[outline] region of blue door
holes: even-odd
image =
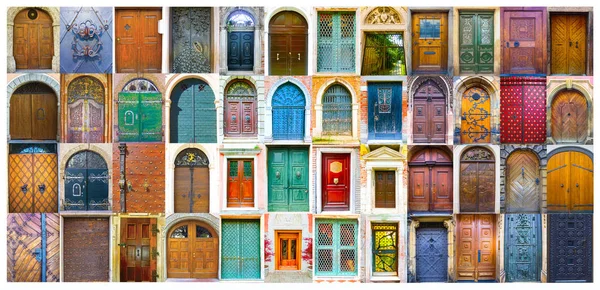
[[[416,233],[416,282],[447,282],[448,248],[447,229],[440,223],[422,223],[422,222]]]
[[[217,137],[215,98],[214,94],[210,86],[202,80],[196,79],[186,79],[177,84],[172,93],[171,98],[172,102],[170,112],[170,143],[217,143]]]
[[[224,220],[222,221],[221,276],[222,279],[261,279],[261,257],[260,220]]]
[[[387,82],[389,83],[368,83],[368,119],[369,139],[384,139],[389,140],[393,139],[397,140],[402,138],[402,83]]]
[[[541,269],[541,239],[540,214],[506,214],[505,255],[505,260],[506,280],[509,282],[534,282],[539,280]]]
[[[305,116],[305,95],[299,87],[291,83],[287,83],[278,87],[273,96],[272,105],[272,120],[273,140],[301,140],[304,138]]]

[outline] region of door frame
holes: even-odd
[[[306,9],[307,7],[299,6],[301,7],[289,6],[286,7],[278,7],[275,9],[268,11],[271,7],[265,7],[265,18],[264,33],[268,36],[264,39],[265,43],[266,50],[264,54],[264,65],[267,70],[267,75],[270,75],[270,33],[269,24],[272,18],[280,12],[289,11],[295,12],[299,14],[304,18],[307,23],[307,31],[306,56],[313,56],[313,41],[312,37],[313,33],[313,26],[310,15],[311,11]],[[313,68],[312,66],[313,62],[308,60],[306,65],[307,75],[311,75]],[[274,84],[272,88],[277,87]]]
[[[275,270],[278,271],[301,270],[302,262],[303,262],[302,255],[302,247],[303,243],[302,236],[302,230],[274,230],[275,240]],[[296,269],[281,269],[280,260],[281,251],[280,246],[280,241],[279,234],[297,234],[298,236],[296,246],[296,257],[297,262]]]
[[[548,6],[547,9],[548,16],[547,19],[547,29],[550,30],[551,28],[551,19],[554,14],[574,14],[585,15],[587,16],[586,23],[586,35],[587,39],[586,48],[585,73],[586,76],[593,76],[593,60],[593,52],[594,54],[593,47],[594,40],[593,33],[593,23],[592,25],[589,23],[593,22],[593,7],[552,7]],[[548,56],[551,57],[551,48],[552,46],[551,33],[548,33],[548,43],[547,47],[548,51]],[[547,68],[548,76],[551,76],[552,69],[551,66],[551,62],[547,62]]]
[[[380,220],[376,217],[371,218],[369,217],[366,218],[365,237],[364,245],[369,248],[365,248],[365,261],[366,271],[365,273],[366,281],[370,282],[377,281],[375,282],[386,281],[397,281],[401,283],[407,283],[407,263],[409,258],[406,256],[407,246],[407,229],[406,216],[396,216],[388,220]],[[397,270],[396,275],[373,275],[373,263],[374,261],[372,252],[373,242],[373,224],[391,224],[397,226]],[[402,254],[406,254],[403,257]]]
[[[219,73],[222,75],[264,75],[264,68],[261,64],[262,57],[262,47],[260,39],[263,37],[263,18],[256,14],[263,12],[264,7],[220,7],[219,32],[220,37],[219,54]],[[230,15],[238,10],[242,10],[253,18],[254,22],[254,42],[253,71],[232,71],[228,69],[228,39],[227,22]],[[267,65],[265,57],[265,66]]]
[[[362,158],[365,162],[364,167],[367,175],[366,184],[366,192],[363,196],[368,199],[368,207],[366,211],[377,214],[386,214],[393,213],[406,214],[407,207],[404,201],[407,196],[407,187],[403,180],[404,173],[404,169],[407,168],[406,161],[406,156],[400,152],[385,146],[365,154]],[[376,183],[375,172],[380,170],[395,171],[396,187],[395,185],[396,207],[394,208],[375,208],[375,181]]]
[[[316,168],[315,177],[320,177],[322,173],[322,162],[323,154],[334,153],[350,154],[350,170],[349,207],[349,211],[323,211],[322,206],[323,206],[322,193],[322,178],[316,178],[316,188],[315,192],[316,196],[317,213],[335,214],[336,213],[355,213],[355,178],[357,167],[356,162],[358,159],[358,148],[316,148]]]
[[[408,221],[408,253],[409,253],[407,266],[408,274],[413,280],[408,282],[415,282],[416,272],[416,241],[417,229],[420,225],[421,222],[443,222],[445,228],[447,228],[448,247],[447,251],[448,255],[447,259],[447,281],[450,282],[456,281],[455,266],[454,255],[455,257],[455,238],[454,240],[456,224],[452,214],[448,215],[444,215],[427,217],[421,217],[413,216]]]

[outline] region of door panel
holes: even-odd
[[[501,9],[502,25],[502,47],[503,57],[502,74],[546,74],[546,54],[547,28],[546,30],[547,15],[545,7],[534,7],[530,8],[514,7]]]
[[[588,105],[585,97],[575,90],[566,90],[558,93],[554,98],[552,102],[551,113],[551,126],[552,136],[557,143],[584,143],[588,136]]]
[[[117,68],[117,72],[122,73],[132,73],[138,71],[138,46],[140,41],[138,23],[138,10],[120,9],[115,11],[116,15],[115,20],[116,18],[115,34],[116,40],[115,49],[116,51],[115,56]]]
[[[593,215],[589,214],[548,214],[548,282],[593,282]]]
[[[459,28],[460,38],[459,47],[460,73],[493,73],[494,53],[494,18],[492,13],[480,12],[460,12]]]
[[[34,212],[58,212],[58,176],[57,169],[58,165],[56,154],[33,154],[33,179],[35,183],[35,186],[32,191],[34,202]]]
[[[461,123],[460,138],[461,144],[482,143],[491,143],[491,102],[489,94],[482,87],[472,87],[463,92],[461,103]]]
[[[304,148],[269,148],[268,162],[269,198],[269,211],[308,211],[308,204],[309,200],[308,191],[308,151]]]
[[[416,278],[417,282],[446,282],[448,278],[448,237],[447,230],[440,224],[431,225],[431,227],[424,223],[421,223],[419,228],[416,229]]]
[[[306,59],[308,27],[306,20],[299,13],[292,11],[282,11],[273,16],[270,21],[269,26],[270,49],[269,53],[270,69],[270,75],[307,75],[307,64]]]
[[[140,103],[140,120],[141,131],[140,142],[158,142],[162,141],[162,104],[163,106],[162,94],[158,93],[139,93]]]
[[[52,140],[57,138],[57,102],[54,94],[31,94],[32,102],[31,100],[32,108],[33,118],[32,127],[32,138],[40,140]]]
[[[227,196],[227,207],[254,207],[254,165],[252,160],[229,160],[228,163]]]
[[[501,80],[501,103],[500,110],[501,114],[500,131],[500,139],[501,143],[510,143],[514,144],[529,143],[544,143],[546,139],[546,81],[545,77],[503,77]]]
[[[375,208],[396,208],[396,171],[375,171]]]
[[[427,80],[419,86],[414,94],[413,99],[413,143],[445,143],[446,138],[446,108],[445,95],[440,87],[432,80]]]
[[[34,139],[32,135],[32,126],[33,118],[27,116],[32,116],[31,110],[32,106],[31,101],[31,96],[28,94],[13,94],[10,99],[10,135],[11,139],[15,140],[20,139]]]
[[[541,216],[538,214],[506,214],[506,221],[505,248],[505,258],[506,278],[508,282],[534,282],[540,280],[542,255],[541,232]]]
[[[64,236],[63,241],[63,256],[64,282],[88,282],[92,281],[105,282],[109,281],[110,250],[109,246],[110,240],[110,223],[108,218],[64,218],[63,223]]]
[[[116,45],[116,56],[117,72],[122,73],[144,72],[147,73],[161,73],[162,51],[162,37],[158,31],[158,24],[162,17],[162,9],[145,8],[147,9],[116,9],[116,25],[115,32],[117,40]]]
[[[350,154],[322,154],[322,211],[346,211],[350,210]]]
[[[170,112],[170,143],[184,143],[188,142],[195,143],[215,143],[217,138],[216,133],[217,128],[216,121],[215,94],[209,85],[200,79],[186,79],[177,84],[171,94],[171,98],[172,102]]]
[[[445,212],[452,211],[453,197],[452,165],[451,160],[447,154],[439,149],[435,148],[426,148],[414,154],[409,163],[409,194],[408,203],[409,211],[414,212]]]
[[[587,15],[583,14],[552,14],[550,22],[551,24],[551,39],[552,47],[551,62],[552,74],[563,74],[582,75],[586,73],[586,65],[587,29]]]
[[[353,73],[355,70],[355,61],[356,29],[355,12],[318,12],[317,37],[317,72],[340,72]]]
[[[260,279],[261,275],[260,248],[260,221],[256,220],[223,220],[222,223],[221,276],[222,279]]]
[[[172,28],[172,67],[171,72],[176,73],[211,73],[211,22],[208,20],[211,19],[211,8],[207,7],[172,7],[171,12],[172,16],[171,20]]]
[[[187,221],[175,225],[168,235],[167,248],[168,255],[167,262],[167,278],[179,278],[216,279],[218,276],[218,248],[219,242],[218,237],[212,228],[201,222]]]
[[[25,8],[18,13],[14,19],[13,44],[13,52],[15,59],[17,69],[52,69],[52,60],[54,52],[53,43],[53,23],[52,19],[48,13],[41,9],[31,8]]]
[[[508,157],[506,163],[506,188],[505,207],[507,213],[526,212],[540,212],[540,190],[539,161],[535,154],[531,152],[523,150],[518,150],[511,153]]]
[[[457,268],[457,280],[472,280],[476,281],[483,280],[495,280],[496,275],[495,266],[495,215],[466,215],[462,214],[457,216],[457,257],[458,261]]]
[[[300,270],[301,266],[301,251],[302,245],[300,237],[300,232],[279,231],[275,233],[276,237],[276,248],[275,252],[276,264],[276,270]]]
[[[368,83],[369,115],[369,139],[402,139],[402,83]]]
[[[9,177],[9,186],[10,190],[9,199],[9,213],[22,212],[35,212],[34,205],[34,197],[33,192],[34,188],[33,159],[33,154],[9,154],[9,166],[10,170]]]
[[[373,275],[381,274],[382,275],[397,275],[398,271],[398,225],[391,223],[383,223],[379,224],[372,224],[372,237],[373,241],[372,243]]]
[[[412,13],[412,20],[413,42],[413,57],[412,64],[414,72],[444,72],[447,68],[448,32],[447,13]]]
[[[593,163],[591,158],[584,153],[573,151],[566,151],[554,155],[549,159],[547,169],[548,188],[547,201],[548,212],[593,212]]]
[[[176,213],[209,213],[209,169],[206,167],[195,168],[177,167],[175,169],[175,190],[174,188],[175,210]]]
[[[122,218],[121,223],[121,243],[125,245],[121,247],[120,254],[120,282],[156,282],[156,275],[156,234],[153,230],[156,225],[156,219],[148,218]]]
[[[254,31],[233,31],[228,33],[228,46],[227,50],[228,56],[228,70],[237,71],[252,71],[254,64]]]

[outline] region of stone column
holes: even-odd
[[[254,56],[253,73],[256,74],[260,74],[261,58],[261,44],[260,39],[261,41],[260,29],[259,31],[260,25],[256,22],[254,29]]]
[[[416,229],[419,227],[420,223],[418,220],[411,220],[409,227],[409,246],[408,253],[409,251],[408,270],[408,277],[407,282],[416,282]]]
[[[9,19],[7,23],[7,68],[8,73],[14,73],[16,70],[16,62],[13,55],[13,48],[14,28],[14,24],[13,19]]]
[[[54,51],[52,59],[52,71],[57,73],[60,72],[60,41],[58,41],[60,38],[60,24],[58,21],[57,23],[53,23],[53,41]]]
[[[170,96],[164,95],[165,100],[164,101],[164,108],[165,112],[164,116],[165,116],[163,132],[164,132],[164,139],[167,145],[168,144],[170,143],[170,111],[171,103]]]
[[[222,26],[220,32],[220,44],[219,63],[220,67],[219,72],[221,74],[227,74],[228,69],[227,64],[227,30],[225,26]]]
[[[454,220],[450,219],[444,221],[444,225],[447,229],[448,251],[448,281],[451,282],[455,282],[456,280],[455,274],[454,257],[454,238],[455,224]]]

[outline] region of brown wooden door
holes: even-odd
[[[38,83],[28,83],[15,91],[11,97],[10,102],[10,135],[12,140],[57,140],[57,99],[52,89],[44,84]]]
[[[292,11],[282,11],[272,17],[269,23],[269,27],[270,49],[269,53],[270,69],[269,75],[307,75],[307,46],[308,26],[306,21],[303,16],[296,12]]]
[[[175,167],[175,213],[209,213],[209,171],[208,167],[195,168],[179,167]]]
[[[457,275],[457,280],[472,280],[476,281],[485,280],[495,280],[496,276],[495,259],[495,215],[466,215],[462,214],[457,216]]]
[[[460,212],[495,212],[495,163],[493,154],[487,149],[480,147],[473,147],[464,152],[461,157],[460,174]]]
[[[71,217],[64,218],[63,225],[63,282],[87,282],[91,281],[104,282],[109,282],[110,248],[109,249],[110,238],[110,222],[108,218],[86,218]]]
[[[549,212],[575,212],[582,211],[589,212],[593,210],[593,163],[591,158],[584,153],[573,151],[566,151],[554,155],[549,159],[547,169],[547,177],[548,181],[547,192],[547,208]]]
[[[254,164],[252,160],[229,160],[228,163],[227,196],[227,207],[254,207]]]
[[[563,74],[582,75],[586,73],[586,67],[587,27],[587,15],[583,14],[552,14],[550,19],[551,25],[551,64],[552,74]]]
[[[116,56],[117,72],[122,73],[144,72],[145,73],[160,73],[162,60],[162,36],[158,31],[159,22],[162,18],[162,12],[161,8],[142,8],[138,9],[116,9],[116,24],[115,28],[116,40]]]
[[[301,266],[301,251],[302,245],[299,231],[295,232],[285,231],[277,231],[276,234],[276,270],[300,270]]]
[[[547,42],[546,15],[546,7],[508,7],[501,9],[502,41],[502,74],[545,74],[547,54],[546,49]]]
[[[27,153],[23,154],[9,154],[9,212],[13,213],[58,212],[58,198],[57,156],[53,153]]]
[[[540,211],[540,190],[541,186],[539,166],[539,160],[532,151],[518,150],[512,152],[508,157],[506,161],[506,179],[505,188],[506,192],[505,203],[506,212],[511,213],[524,212],[535,213]]]
[[[168,236],[167,247],[168,256],[167,261],[167,278],[195,278],[199,279],[218,278],[219,239],[215,231],[210,227],[202,222],[192,221],[185,221],[174,226],[170,231]]]
[[[416,212],[446,212],[452,210],[453,197],[452,164],[451,158],[442,150],[435,148],[426,148],[414,154],[409,163],[409,211]]]
[[[156,219],[150,218],[123,218],[121,221],[120,248],[121,246],[120,257],[120,282],[152,282],[156,281],[156,258],[157,254],[156,241]]]
[[[396,171],[375,171],[375,208],[395,208],[396,206],[395,200],[396,196]]]
[[[54,53],[53,30],[53,24],[52,19],[48,13],[40,9],[32,8],[25,8],[16,15],[14,20],[13,41],[13,53],[15,60],[17,69],[52,69],[52,58]]]
[[[333,153],[329,154],[322,154],[322,211],[346,211],[350,210],[350,154],[342,154]]]
[[[433,13],[412,13],[412,20],[413,41],[412,54],[412,63],[413,71],[418,72],[443,72],[447,69],[448,53],[448,32],[447,13],[441,12]]]
[[[482,143],[491,143],[491,100],[489,95],[486,90],[479,86],[475,86],[468,89],[463,93],[461,103],[461,119],[460,140],[461,144]]]
[[[440,87],[433,80],[428,80],[419,86],[413,97],[413,143],[445,143],[446,139],[446,108],[445,95]]]
[[[230,137],[256,137],[258,126],[258,116],[256,100],[257,100],[257,94],[255,89],[250,83],[243,81],[234,81],[228,85],[224,110],[224,118],[225,136]]]
[[[573,90],[562,90],[554,98],[551,105],[551,132],[555,142],[560,143],[583,143],[586,141],[588,134],[588,105],[586,99],[579,91]]]

